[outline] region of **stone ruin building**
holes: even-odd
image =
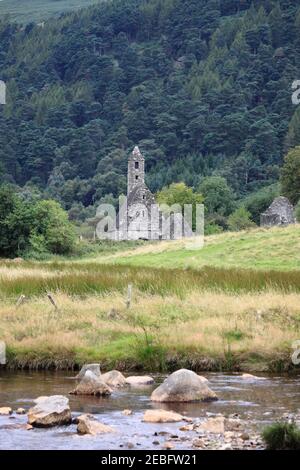
[[[167,215],[162,212],[157,204],[153,195],[145,183],[145,159],[136,145],[128,160],[127,191],[127,205],[122,206],[117,217],[115,230],[113,238],[116,240],[136,240],[140,239],[149,240],[162,240],[182,238],[184,232],[184,236],[193,236],[192,230],[180,213],[172,213]]]
[[[265,212],[261,214],[260,221],[260,225],[266,227],[287,225],[296,223],[296,219],[294,213],[294,207],[286,197],[281,196],[276,198]]]

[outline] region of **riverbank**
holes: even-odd
[[[116,368],[122,370],[142,370],[169,371],[183,367],[204,371],[292,371],[294,367],[291,361],[292,343],[300,337],[299,326],[300,296],[295,293],[262,292],[257,294],[249,293],[232,294],[222,292],[194,291],[183,297],[175,295],[150,295],[134,289],[130,308],[126,309],[126,293],[113,292],[101,295],[75,296],[54,292],[53,298],[57,306],[57,311],[46,295],[28,298],[19,308],[10,300],[2,301],[0,308],[0,324],[1,338],[7,343],[7,368],[49,369],[77,369],[84,362],[99,362],[106,368]]]

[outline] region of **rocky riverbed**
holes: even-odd
[[[300,420],[300,377],[268,376],[264,380],[244,378],[240,375],[204,374],[209,381],[209,386],[219,397],[218,401],[190,403],[157,403],[149,400],[153,391],[165,377],[154,376],[155,383],[141,386],[126,386],[113,389],[111,395],[103,397],[68,395],[75,385],[70,373],[62,373],[0,372],[0,407],[12,407],[13,413],[0,416],[0,449],[9,449],[168,449],[172,450],[189,449],[201,450],[210,449],[264,449],[259,433],[265,425],[280,419],[293,419]],[[34,401],[38,396],[63,395],[68,398],[72,416],[71,424],[50,428],[28,427],[28,410],[35,405]],[[86,429],[100,430],[94,434],[86,433]],[[88,421],[78,417],[88,415]],[[77,430],[80,422],[81,432]]]

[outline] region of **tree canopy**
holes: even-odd
[[[0,109],[0,182],[34,186],[47,198],[55,198],[64,208],[81,217],[78,207],[89,208],[108,195],[116,198],[126,191],[126,170],[128,154],[137,143],[146,156],[147,184],[154,193],[174,182],[183,182],[190,187],[197,188],[207,176],[224,178],[238,199],[248,195],[278,181],[284,153],[299,141],[299,117],[291,101],[291,84],[300,74],[300,7],[297,1],[161,0],[112,0],[44,22],[44,26],[33,23],[24,26],[10,22],[5,17],[0,20],[0,56],[1,78],[7,85],[7,104]]]
[[[300,199],[300,145],[289,151],[285,157],[284,162],[281,173],[281,179],[282,193],[295,205]]]
[[[75,233],[74,228],[69,221],[67,214],[56,201],[39,200],[35,201],[26,200],[10,186],[2,185],[0,188],[0,256],[11,257],[22,255],[27,252],[31,252],[35,256],[50,254],[67,254],[71,252],[75,242]]]

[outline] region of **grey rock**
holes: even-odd
[[[208,387],[206,379],[187,369],[181,369],[172,374],[157,388],[153,392],[151,396],[151,400],[157,402],[181,402],[204,401],[218,400],[217,394]]]
[[[150,376],[131,376],[126,378],[126,383],[129,385],[133,386],[137,386],[150,385],[154,383],[154,379]]]
[[[51,427],[61,425],[70,424],[72,420],[70,407],[69,406],[69,400],[67,397],[59,395],[52,396],[41,396],[35,400],[36,405],[28,410],[28,423],[35,427]]]
[[[84,415],[80,415],[77,419],[78,419],[77,432],[80,434],[86,434],[95,435],[115,432],[114,428],[113,428],[98,421],[93,415],[89,414],[82,414]]]
[[[83,378],[74,390],[69,393],[76,395],[87,395],[102,396],[106,396],[110,395],[112,391],[110,387],[99,377],[89,370],[85,374]]]
[[[155,423],[169,423],[182,421],[182,415],[179,414],[171,411],[161,410],[158,409],[154,410],[148,410],[144,413],[143,420],[144,422]]]
[[[12,408],[8,407],[1,407],[0,410],[0,416],[6,416],[11,415],[13,411]]]
[[[122,373],[116,370],[113,370],[101,375],[101,380],[107,384],[108,386],[118,388],[126,385],[126,379]]]
[[[93,372],[96,376],[101,377],[100,364],[93,363],[95,364],[93,364],[87,364],[83,365],[80,371],[77,375],[76,378],[78,379],[82,379],[87,371],[89,371]]]

